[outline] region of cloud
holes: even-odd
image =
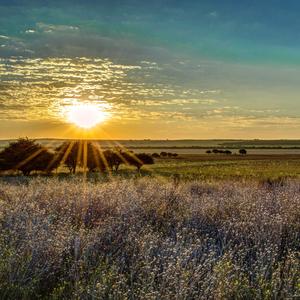
[[[82,58],[0,58],[0,87],[1,119],[19,119],[37,120],[45,118],[56,120],[62,120],[61,114],[63,107],[71,104],[75,101],[102,101],[108,103],[112,113],[116,119],[145,119],[152,120],[161,117],[166,120],[185,119],[196,118],[195,111],[204,110],[219,103],[219,99],[213,99],[212,96],[219,96],[220,91],[207,89],[187,88],[183,85],[173,84],[172,79],[164,76],[164,66],[153,62],[130,65],[121,64],[108,59],[80,57]],[[160,67],[157,69],[148,68],[153,65]],[[189,112],[189,108],[194,110],[193,114]]]
[[[208,14],[210,16],[208,17],[217,18],[219,15],[217,11],[213,11]]]

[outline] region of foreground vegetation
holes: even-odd
[[[235,181],[206,184],[198,182],[179,183],[146,178],[131,180],[115,180],[96,184],[78,179],[59,180],[54,178],[25,180],[23,184],[20,178],[10,178],[0,183],[0,299],[34,299],[38,298],[57,299],[212,299],[271,299],[296,298],[300,296],[300,183],[296,181],[269,181],[262,183],[250,181],[246,185]]]

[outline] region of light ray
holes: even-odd
[[[110,169],[110,167],[108,163],[106,157],[105,159],[105,155],[104,155],[100,144],[98,142],[97,144],[93,143],[97,149],[99,153],[101,159],[105,166],[105,167],[107,170],[109,174],[109,177],[112,177],[112,173]]]

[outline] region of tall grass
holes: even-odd
[[[155,299],[279,299],[300,297],[300,183],[296,181],[257,183],[248,181],[247,185],[231,181],[210,185],[199,182],[182,183],[176,186],[171,182],[161,182],[154,179],[126,180],[117,180],[100,184],[87,183],[76,179],[70,181],[44,178],[31,180],[23,184],[16,182],[0,183],[0,299],[7,299]]]

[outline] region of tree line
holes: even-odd
[[[214,149],[212,150],[207,150],[206,153],[209,154],[213,153],[214,154],[222,154],[231,155],[232,153],[232,151],[231,151],[227,149],[227,150]],[[241,155],[245,155],[247,154],[247,150],[245,149],[239,149],[239,154]]]
[[[91,172],[102,172],[117,171],[122,164],[133,166],[139,171],[144,164],[153,164],[154,160],[152,156],[145,153],[136,153],[127,150],[121,147],[118,147],[112,150],[102,150],[98,144],[88,141],[68,141],[63,143],[52,151],[33,140],[26,138],[21,138],[16,141],[12,142],[0,152],[0,171],[19,171],[28,176],[33,171],[38,171],[50,173],[63,164],[71,173],[75,174],[77,169],[81,167],[85,168]]]

